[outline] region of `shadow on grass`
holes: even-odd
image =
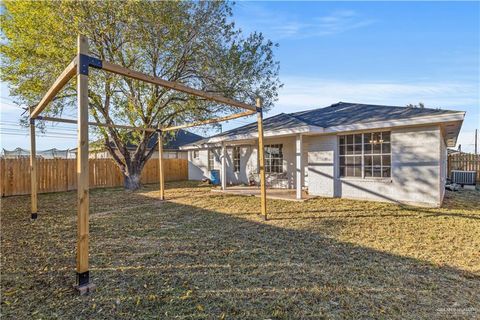
[[[356,214],[340,215],[330,215],[333,213],[343,213],[355,211],[364,212],[364,210],[331,210],[327,211],[317,210],[310,210],[302,212],[287,211],[277,212],[275,214],[292,214],[296,213],[298,215],[291,217],[280,217],[273,215],[268,219],[273,221],[278,220],[294,220],[309,219],[311,220],[331,218],[368,218],[377,217],[379,218],[384,217],[407,218],[418,216],[427,217],[448,217],[469,219],[480,220],[480,215],[473,215],[458,213],[449,213],[426,211],[415,208],[416,209],[408,208],[410,209],[400,210],[394,213],[382,214],[362,214],[354,215]],[[321,216],[317,215],[313,216],[306,216],[301,214],[316,213],[321,213],[323,212],[328,213],[328,216]]]
[[[93,218],[96,213],[138,205],[138,209],[124,210],[100,219],[91,219],[91,276],[98,289],[92,296],[77,297],[70,288],[74,278],[76,227],[71,217],[75,215],[75,193],[40,195],[42,212],[38,221],[32,223],[26,219],[27,197],[17,197],[4,203],[2,209],[2,318],[30,318],[32,314],[42,318],[171,318],[175,317],[200,318],[222,317],[231,318],[401,318],[475,317],[480,313],[480,276],[450,267],[441,267],[417,260],[338,241],[318,232],[285,228],[255,219],[248,219],[195,206],[168,202],[159,203],[155,198],[138,193],[125,193],[119,190],[96,190],[91,193]],[[329,220],[324,222],[320,219],[314,223],[328,223],[330,228],[343,228],[341,222]],[[182,196],[171,190],[171,197]]]

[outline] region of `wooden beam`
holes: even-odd
[[[174,82],[169,81],[156,77],[145,74],[141,72],[135,71],[129,69],[106,61],[102,61],[102,69],[110,72],[128,77],[134,79],[139,80],[161,86],[167,88],[190,94],[220,103],[249,110],[256,111],[256,108],[250,105],[228,98],[196,89]]]
[[[265,169],[264,144],[263,119],[263,115],[261,103],[261,98],[256,98],[257,114],[258,138],[259,164],[260,185],[261,195],[261,213],[264,217],[265,220],[267,220],[266,193],[266,186]]]
[[[36,219],[38,210],[37,205],[38,201],[37,194],[38,187],[37,182],[37,172],[36,149],[36,145],[35,124],[35,120],[30,118],[30,140],[31,144],[30,149],[30,163],[31,185],[31,219]],[[33,107],[31,107],[29,112],[33,112]]]
[[[82,293],[88,292],[91,286],[89,278],[89,168],[88,155],[89,151],[88,134],[88,75],[77,72],[77,93],[78,115],[78,138],[77,171],[77,249],[76,261],[77,281],[77,288]],[[88,42],[87,37],[79,36],[77,41],[78,45],[78,55],[83,54],[88,55]]]
[[[106,127],[117,128],[133,130],[141,131],[154,132],[158,130],[155,128],[144,128],[132,126],[122,125],[109,124],[92,122],[88,122],[88,125],[100,127]],[[56,122],[67,123],[77,124],[77,120],[60,118],[39,116],[37,119],[40,120]]]
[[[210,119],[202,121],[194,122],[187,124],[163,128],[162,131],[170,131],[185,128],[197,126],[225,121],[234,119],[254,114],[256,112],[252,111],[245,111],[247,112],[243,112],[231,115],[213,119]]]
[[[158,145],[159,153],[158,151],[159,161],[159,175],[160,195],[160,200],[164,200],[164,188],[165,190],[164,181],[164,176],[163,157],[163,140],[162,133],[160,130],[158,133]]]
[[[65,85],[77,72],[77,58],[74,58],[66,68],[55,81],[42,99],[30,115],[31,118],[36,118],[54,98],[56,95]]]

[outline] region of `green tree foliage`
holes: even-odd
[[[273,50],[276,45],[259,33],[244,35],[231,21],[232,13],[231,6],[228,2],[118,1],[4,1],[1,15],[2,33],[3,38],[0,47],[2,80],[9,83],[11,96],[20,104],[35,105],[66,66],[76,56],[76,34],[83,34],[90,39],[90,55],[136,70],[203,90],[253,104],[257,94],[263,98],[265,110],[271,108],[277,97],[277,91],[281,84],[279,80],[279,64],[274,58]],[[92,71],[90,78],[89,106],[91,118],[99,122],[151,127],[166,126],[210,118],[230,113],[236,109],[170,90],[99,71]],[[125,175],[125,186],[130,189],[138,189],[141,170],[154,150],[147,151],[147,143],[153,134],[108,128],[96,130],[104,137],[104,145]],[[75,81],[71,81],[45,112],[51,116],[74,110],[76,100]],[[127,140],[136,144],[136,150],[130,153],[127,149]]]

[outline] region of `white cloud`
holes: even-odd
[[[309,32],[313,35],[325,35],[336,34],[370,25],[370,24],[374,23],[374,20],[368,19],[362,17],[353,10],[342,10],[333,12],[327,16],[319,17],[315,19],[318,23],[310,28]]]
[[[315,108],[326,106],[340,101],[404,106],[410,103],[424,102],[427,107],[454,108],[477,105],[478,99],[475,86],[471,84],[459,83],[405,83],[374,81],[342,81],[318,78],[294,77],[282,77],[284,85],[279,94],[279,100],[275,112],[291,112],[296,109]]]
[[[237,23],[248,32],[254,31],[253,26],[258,30],[262,30],[270,37],[276,40],[288,38],[295,38],[299,39],[332,35],[367,26],[375,22],[374,20],[364,17],[360,14],[352,10],[339,10],[330,12],[324,15],[320,15],[308,18],[302,17],[301,19],[292,14],[284,15],[286,14],[265,9],[262,5],[250,3],[240,3],[239,8],[245,10],[245,15],[241,18],[237,19]]]

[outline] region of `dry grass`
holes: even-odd
[[[126,193],[120,189],[96,190],[91,192],[91,275],[98,288],[93,295],[83,297],[77,296],[71,287],[74,280],[76,194],[72,192],[41,195],[39,219],[34,223],[29,220],[29,197],[2,198],[1,319],[156,318],[315,318],[472,318],[480,316],[480,195],[479,191],[448,193],[443,209],[416,209],[387,204],[336,199],[316,199],[301,203],[276,200],[268,201],[272,219],[264,223],[257,215],[259,198],[211,193],[209,187],[190,183],[168,184],[168,202],[159,203],[155,186],[148,186],[140,192]]]

